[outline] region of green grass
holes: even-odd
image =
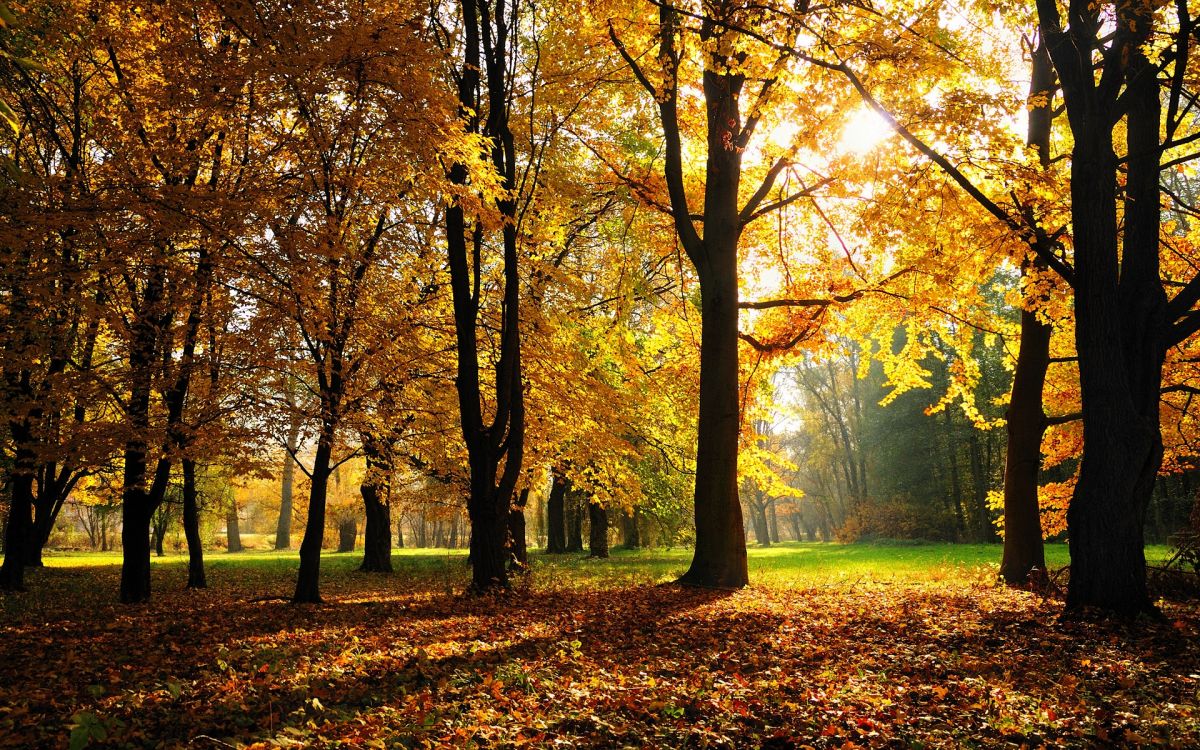
[[[1000,545],[923,543],[836,544],[784,542],[765,549],[753,545],[748,551],[752,583],[776,586],[817,586],[872,581],[899,583],[919,583],[966,577],[983,580],[996,575],[1002,550]],[[591,560],[580,554],[550,555],[533,551],[534,585],[583,584],[614,586],[668,581],[685,572],[692,551],[680,548],[671,550],[614,550],[609,560]],[[397,573],[435,580],[448,586],[458,586],[467,580],[466,550],[404,548],[393,553]],[[206,567],[219,576],[242,570],[259,574],[284,573],[298,568],[296,551],[248,551],[234,554],[213,550],[205,555]],[[46,566],[57,568],[82,568],[120,565],[120,553],[48,552],[45,557]],[[337,575],[351,572],[358,566],[361,552],[323,554],[323,573]],[[1068,564],[1067,545],[1050,543],[1046,549],[1048,566],[1054,569]],[[156,566],[185,566],[187,557],[179,553],[151,559]],[[1170,555],[1166,545],[1147,546],[1147,559],[1160,562]]]

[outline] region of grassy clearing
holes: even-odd
[[[984,581],[997,572],[1002,549],[998,544],[907,543],[843,544],[785,542],[768,548],[752,546],[747,550],[753,583],[771,586],[814,586],[866,582],[918,583],[967,577]],[[660,583],[672,580],[685,572],[692,554],[689,549],[615,550],[608,561],[590,560],[584,555],[549,555],[533,550],[534,585],[567,581],[607,586]],[[404,548],[392,553],[397,572],[433,578],[452,586],[467,582],[466,550]],[[281,572],[298,569],[296,551],[248,551],[236,553],[213,551],[206,553],[206,568],[219,573],[231,568]],[[121,564],[119,552],[48,552],[44,561],[51,568],[105,567]],[[353,571],[359,563],[361,552],[323,554],[324,571],[335,574]],[[1046,548],[1047,564],[1053,570],[1069,564],[1066,544],[1049,544]],[[165,569],[186,565],[186,555],[170,554],[152,558],[152,563]],[[1153,544],[1146,549],[1147,559],[1154,562],[1169,558],[1169,547]]]
[[[659,584],[681,573],[690,558],[685,550],[619,552],[609,561],[535,554],[535,575],[506,598],[461,597],[467,574],[463,552],[404,550],[396,553],[396,576],[357,573],[358,554],[326,554],[323,566],[324,605],[299,607],[265,597],[291,594],[296,553],[212,553],[207,560],[211,589],[184,592],[185,561],[177,555],[156,561],[153,602],[128,608],[114,602],[119,572],[117,555],[54,554],[32,577],[30,593],[0,597],[0,748],[110,747],[115,748],[638,748],[886,748],[1200,746],[1200,613],[1190,604],[1164,603],[1168,624],[1132,627],[1057,623],[1061,602],[994,585],[998,546],[786,544],[749,552],[755,584],[744,592],[710,592]],[[1052,546],[1049,559],[1062,563],[1066,550]]]

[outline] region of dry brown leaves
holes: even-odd
[[[534,587],[496,600],[449,595],[428,581],[349,574],[326,587],[328,604],[304,607],[252,599],[269,586],[287,590],[286,572],[222,581],[209,592],[159,592],[151,605],[125,608],[77,592],[114,590],[114,569],[42,571],[24,605],[0,623],[0,747],[569,747],[925,748],[990,747],[1200,746],[1200,652],[1195,609],[1168,605],[1169,625],[1057,624],[1060,604],[1026,593],[970,582],[924,586],[864,584],[852,588],[782,589],[754,588],[731,594],[660,585],[584,591]]]

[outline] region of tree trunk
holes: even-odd
[[[569,553],[582,552],[584,548],[583,541],[583,510],[581,502],[581,493],[573,489],[567,493],[565,500],[566,508],[566,527],[567,537],[565,551]]]
[[[722,223],[706,224],[705,244],[708,249],[708,268],[698,267],[701,289],[702,326],[698,436],[694,502],[696,545],[691,565],[680,581],[687,584],[723,588],[740,588],[748,583],[745,536],[738,491],[737,461],[740,415],[738,360],[738,315],[736,234],[721,243],[719,233]],[[736,178],[732,186],[736,197]],[[710,147],[710,162],[714,158]]]
[[[520,493],[517,501],[509,511],[508,526],[513,565],[514,569],[524,569],[528,564],[528,549],[526,535],[526,525],[525,510],[528,499],[529,489],[524,487]]]
[[[1067,514],[1071,559],[1067,612],[1091,607],[1126,616],[1157,611],[1147,592],[1143,532],[1144,516],[1163,451],[1159,412],[1162,366],[1167,347],[1186,338],[1192,328],[1172,329],[1159,266],[1161,96],[1156,66],[1146,56],[1146,45],[1154,31],[1155,8],[1141,3],[1117,3],[1111,51],[1098,60],[1088,51],[1096,49],[1101,27],[1093,13],[1071,6],[1066,26],[1055,3],[1038,2],[1040,27],[1060,80],[1073,140],[1071,164],[1071,211],[1074,252],[1073,286],[1084,439],[1079,478]],[[1114,151],[1115,125],[1125,116],[1124,204],[1118,227],[1118,159]],[[1188,43],[1174,51],[1176,65],[1184,64]],[[1187,303],[1171,314],[1185,315],[1195,302],[1182,293]]]
[[[622,529],[623,547],[626,549],[639,549],[642,545],[638,520],[638,512],[635,507],[633,510],[622,510]]]
[[[290,535],[291,531],[293,507],[293,493],[295,466],[295,461],[293,457],[298,449],[300,422],[299,418],[294,418],[289,427],[287,439],[287,452],[282,469],[281,486],[281,499],[274,548],[278,550],[290,549],[291,545]]]
[[[1073,224],[1076,236],[1076,331],[1084,425],[1084,448],[1079,479],[1067,514],[1071,570],[1066,606],[1070,612],[1091,606],[1125,615],[1157,611],[1147,591],[1143,533],[1144,515],[1163,453],[1158,411],[1163,347],[1152,334],[1165,318],[1165,296],[1157,281],[1157,172],[1152,190],[1138,184],[1145,179],[1140,159],[1130,158],[1127,190],[1140,204],[1127,209],[1122,271],[1118,274],[1115,192],[1116,159],[1100,137],[1081,138],[1078,132],[1072,167]],[[1131,144],[1139,137],[1147,142],[1137,147],[1157,154],[1157,118],[1153,122],[1153,134],[1140,132],[1138,112],[1158,107],[1156,85],[1144,97],[1131,96],[1128,130]],[[1142,199],[1154,213],[1152,239],[1142,246],[1133,241]]]
[[[567,553],[567,544],[565,500],[570,488],[570,481],[556,470],[553,475],[553,480],[547,503],[547,545],[546,552],[554,554]]]
[[[351,552],[355,549],[357,534],[357,521],[352,517],[344,517],[338,522],[339,542],[336,552],[341,553]]]
[[[1043,389],[1050,358],[1049,351],[1052,329],[1049,324],[1041,322],[1034,311],[1022,310],[1020,341],[1006,423],[1008,438],[1004,479],[1004,547],[1000,573],[1007,584],[1018,586],[1045,581],[1046,567],[1038,495],[1041,452],[1040,448],[1046,424],[1043,409]]]
[[[608,514],[606,508],[595,502],[588,502],[588,508],[590,525],[589,544],[589,557],[596,558],[609,558],[608,528]]]
[[[166,531],[166,520],[161,518],[157,518],[152,521],[152,536],[154,552],[156,557],[162,557],[165,555],[164,546],[164,539]]]
[[[730,145],[741,123],[738,97],[743,81],[740,75],[725,73],[718,61],[703,72],[703,87],[707,108],[707,151],[703,240],[689,249],[689,257],[696,267],[701,293],[701,329],[698,435],[694,502],[696,541],[692,563],[680,582],[704,587],[739,588],[748,584],[747,556],[738,486],[738,458],[740,423],[738,308],[738,243],[742,226],[738,205],[742,149]],[[707,20],[702,22],[701,37],[721,35],[722,31]]]
[[[227,551],[231,553],[241,552],[244,548],[241,542],[240,535],[239,511],[236,499],[230,489],[229,503],[226,514],[227,534]]]
[[[24,578],[25,552],[24,547],[28,540],[32,523],[34,468],[35,455],[32,450],[19,446],[14,457],[14,465],[10,479],[10,504],[5,534],[4,562],[0,567],[0,590],[24,591]],[[19,429],[14,429],[14,434],[22,434]]]
[[[62,508],[81,475],[65,463],[60,467],[56,462],[50,461],[42,464],[38,469],[38,487],[33,499],[34,516],[25,550],[26,567],[44,567],[42,555]]]
[[[467,452],[470,478],[467,505],[471,528],[470,553],[473,591],[480,592],[508,587],[508,514],[521,469],[524,449],[524,392],[522,383],[520,318],[521,280],[518,270],[517,205],[514,196],[504,195],[494,201],[500,215],[508,219],[501,228],[503,285],[498,356],[488,418],[484,418],[477,331],[481,294],[481,254],[485,229],[479,222],[469,227],[463,202],[455,199],[446,210],[446,237],[457,346],[456,384],[462,433]],[[459,115],[467,131],[480,134],[491,144],[490,161],[504,188],[517,190],[515,140],[509,126],[509,63],[516,37],[509,36],[508,4],[461,0],[462,24],[462,67],[457,72]],[[453,164],[448,175],[452,183],[466,187],[469,182],[467,164]]]
[[[299,553],[300,563],[296,589],[292,599],[293,603],[318,603],[322,601],[319,591],[320,562],[326,516],[326,505],[332,448],[334,436],[332,427],[326,424],[318,441],[311,478],[307,522]]]
[[[390,486],[392,469],[389,447],[368,436],[362,441],[367,463],[367,470],[360,488],[365,510],[364,556],[359,571],[392,573],[391,544]]]
[[[199,527],[199,507],[195,476],[195,461],[185,458],[182,461],[183,486],[182,490],[183,502],[182,521],[189,557],[187,589],[206,588],[206,579],[203,560],[202,542]]]

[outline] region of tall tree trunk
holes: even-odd
[[[1004,547],[1000,574],[1009,585],[1025,585],[1033,575],[1044,580],[1046,568],[1038,493],[1038,480],[1041,463],[1041,444],[1046,424],[1043,408],[1043,388],[1050,357],[1051,326],[1040,321],[1034,311],[1023,310],[1021,317],[1021,336],[1006,423],[1008,437],[1004,481]]]
[[[771,543],[780,543],[780,536],[777,509],[777,500],[773,498],[767,501],[768,526]]]
[[[390,445],[367,434],[363,440],[363,449],[366,457],[367,469],[360,487],[365,509],[364,556],[359,571],[392,573],[391,546],[391,518],[390,509],[392,462]]]
[[[637,549],[641,548],[642,544],[638,519],[638,510],[636,508],[629,510],[623,509],[621,518],[622,522],[622,531],[623,547],[626,549]]]
[[[584,548],[583,541],[583,507],[581,501],[582,497],[579,491],[572,489],[567,493],[565,500],[566,508],[566,529],[567,535],[565,551],[569,553],[582,552]]]
[[[1094,606],[1126,614],[1156,611],[1147,591],[1143,532],[1144,518],[1163,451],[1159,417],[1162,360],[1167,347],[1154,333],[1164,327],[1166,300],[1158,275],[1158,90],[1154,72],[1141,52],[1132,52],[1142,73],[1129,82],[1128,138],[1129,152],[1123,252],[1118,273],[1115,194],[1116,161],[1103,139],[1077,138],[1072,180],[1073,221],[1076,234],[1076,333],[1084,423],[1084,449],[1079,479],[1068,512],[1068,531],[1072,565],[1067,601],[1069,611]]]
[[[326,422],[318,439],[311,477],[307,521],[300,549],[300,566],[297,578],[297,584],[292,601],[296,603],[318,603],[322,601],[319,591],[320,562],[326,516],[326,504],[329,478],[331,473],[331,459],[334,436],[333,427]]]
[[[1067,514],[1072,569],[1066,601],[1068,613],[1092,607],[1118,614],[1158,613],[1147,592],[1143,532],[1144,516],[1163,451],[1159,413],[1162,366],[1166,350],[1197,330],[1191,322],[1181,330],[1170,327],[1176,317],[1187,315],[1195,302],[1196,286],[1190,282],[1168,306],[1159,268],[1161,95],[1156,64],[1146,57],[1147,44],[1155,28],[1155,7],[1140,3],[1116,3],[1111,46],[1099,59],[1093,52],[1099,44],[1101,8],[1072,0],[1065,25],[1058,5],[1050,0],[1037,0],[1040,25],[1060,80],[1073,142],[1071,181],[1076,348],[1078,352],[1084,440],[1079,478]],[[1123,210],[1118,218],[1118,159],[1114,151],[1115,127],[1124,115],[1126,146]],[[1175,65],[1184,65],[1192,39],[1183,38],[1173,51]]]
[[[553,475],[552,485],[547,502],[547,552],[555,554],[567,552],[567,543],[565,501],[570,488],[570,481],[556,470]]]
[[[199,506],[195,472],[195,462],[191,459],[185,458],[181,460],[183,480],[182,493],[182,521],[189,557],[187,589],[206,588],[206,579],[203,558],[203,551],[199,525]]]
[[[342,518],[338,523],[339,541],[337,552],[342,553],[351,552],[355,549],[357,536],[357,523],[355,518],[349,516]]]
[[[274,548],[278,550],[290,549],[291,545],[291,531],[293,508],[293,493],[295,466],[295,461],[293,457],[298,449],[299,432],[301,424],[299,417],[293,417],[289,427],[287,438],[287,452],[282,469],[281,486],[281,499]]]
[[[512,561],[516,569],[524,569],[528,564],[528,549],[526,537],[526,526],[525,509],[528,501],[529,489],[524,487],[520,492],[518,499],[510,510],[508,521],[508,528],[510,540],[510,546],[512,553]]]
[[[508,220],[501,229],[503,249],[503,294],[494,398],[489,399],[493,414],[484,422],[477,327],[481,296],[485,291],[480,280],[484,228],[478,220],[469,228],[464,204],[456,199],[446,210],[446,235],[457,344],[457,387],[462,434],[467,451],[470,480],[467,506],[471,527],[470,556],[473,590],[479,592],[508,587],[508,515],[524,454],[524,397],[521,366],[520,299],[515,197],[507,194],[496,200],[496,209]],[[509,35],[508,2],[487,3],[482,0],[460,0],[463,28],[461,69],[456,72],[460,116],[468,132],[481,133],[492,145],[490,159],[506,190],[517,190],[514,137],[509,127],[509,62],[515,38]],[[469,171],[466,164],[453,164],[448,175],[452,183],[467,186]],[[481,97],[481,73],[487,74]]]
[[[231,489],[229,493],[226,515],[227,537],[227,551],[231,553],[243,552],[244,548],[240,537],[240,525],[239,510],[236,499]]]
[[[1000,574],[1009,586],[1046,581],[1046,569],[1038,494],[1042,439],[1047,425],[1043,405],[1044,385],[1050,362],[1051,325],[1041,320],[1034,309],[1021,309],[1020,340],[1006,420],[1007,440],[1004,477],[1004,546]],[[1037,45],[1032,51],[1027,143],[1036,149],[1043,169],[1051,163],[1050,143],[1056,78],[1044,35],[1039,33]],[[1045,263],[1036,255],[1037,247],[1030,247],[1030,259],[1020,265],[1023,279],[1032,271],[1039,276],[1047,271]]]
[[[696,545],[691,565],[680,580],[684,583],[709,587],[736,588],[747,585],[748,575],[744,529],[738,490],[737,462],[740,419],[738,360],[738,310],[736,232],[718,222],[706,225],[707,262],[698,267],[701,289],[702,326],[698,436],[694,502]],[[714,211],[705,216],[717,215],[724,206],[713,196]],[[710,186],[732,191],[736,199],[736,176],[731,185]],[[714,157],[710,144],[710,162],[728,160]],[[710,165],[710,170],[735,167]],[[721,238],[722,227],[732,236]]]
[[[607,511],[601,504],[589,500],[588,507],[590,525],[589,544],[589,557],[596,558],[609,558],[608,529],[609,528]]]
[[[150,560],[150,527],[152,516],[162,498],[171,465],[165,458],[159,461],[157,470],[151,475],[148,464],[148,448],[145,435],[150,426],[150,405],[153,377],[150,369],[154,363],[160,340],[169,325],[170,315],[160,310],[166,283],[165,269],[156,265],[141,298],[128,357],[131,387],[125,410],[133,436],[125,444],[122,499],[122,537],[123,557],[120,588],[121,603],[135,603],[148,600],[151,593]]]
[[[4,561],[0,568],[0,590],[24,591],[24,581],[25,545],[29,537],[32,520],[35,453],[27,447],[27,441],[21,440],[14,456],[14,465],[10,479],[10,504],[5,533]],[[18,426],[13,431],[15,435],[24,435]]]

